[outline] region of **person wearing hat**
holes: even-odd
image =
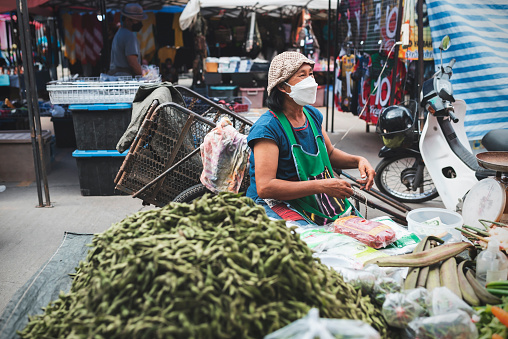
[[[359,183],[366,189],[372,188],[375,170],[364,157],[349,154],[333,147],[323,125],[323,116],[317,109],[311,106],[316,100],[317,84],[314,79],[313,70],[314,62],[298,52],[285,52],[276,56],[271,63],[268,76],[268,95],[267,104],[269,111],[262,115],[251,128],[247,140],[252,151],[250,159],[250,185],[246,194],[257,203],[263,205],[269,216],[280,219],[291,220],[299,224],[313,223],[319,225],[327,224],[338,218],[355,213],[355,209],[347,199],[352,195],[353,191],[349,183],[333,176],[333,168],[345,169],[358,168],[361,176]]]
[[[136,32],[140,31],[142,27],[142,20],[146,20],[147,16],[143,9],[138,3],[130,3],[125,5],[121,12],[121,26],[115,35],[112,43],[111,52],[111,57],[109,75],[124,76],[131,76],[142,75],[141,62],[141,57],[139,43],[137,39]]]

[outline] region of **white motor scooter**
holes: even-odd
[[[441,51],[441,63],[440,70],[430,79],[424,82],[421,94],[421,105],[425,107],[426,118],[419,143],[421,154],[426,166],[444,205],[447,209],[460,211],[460,204],[468,192],[482,179],[489,177],[496,176],[496,171],[487,166],[480,167],[479,162],[473,154],[464,129],[464,121],[466,113],[466,103],[462,100],[455,100],[453,96],[453,89],[450,80],[455,59],[451,59],[449,66],[443,67],[442,60],[442,51],[448,49],[450,45],[450,38],[446,36],[439,47]],[[489,199],[488,192],[482,197],[474,197],[478,199],[473,205],[482,205]],[[506,138],[507,129],[493,138]],[[502,146],[495,151],[508,151],[507,146]],[[476,215],[482,214],[479,212],[470,217],[474,220]],[[504,206],[499,206],[502,214]],[[504,195],[501,191],[500,196]]]

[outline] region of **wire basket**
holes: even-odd
[[[152,105],[115,179],[116,189],[129,194],[135,194],[146,203],[163,206],[170,202],[179,194],[188,188],[200,183],[199,179],[203,170],[199,149],[206,135],[216,124],[220,117],[227,116],[232,122],[235,128],[246,135],[250,131],[251,122],[222,107],[216,107],[214,103],[208,100],[209,106],[203,113],[198,113],[174,103],[167,103],[159,104],[156,99]],[[207,100],[194,92],[182,90],[182,94],[188,98],[194,93],[203,105]],[[173,169],[148,188],[145,187],[168,169]]]
[[[132,103],[139,86],[149,83],[159,82],[159,80],[142,80],[130,77],[118,77],[119,81],[101,81],[101,78],[79,78],[68,81],[53,81],[48,83],[47,90],[52,104],[82,104],[105,103]]]

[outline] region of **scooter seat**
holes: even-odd
[[[501,129],[497,130],[492,130],[487,133],[482,139],[482,145],[489,151],[508,151],[508,129]]]

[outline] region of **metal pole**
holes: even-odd
[[[27,6],[27,0],[17,0],[18,26],[21,37],[22,58],[24,73],[25,87],[26,93],[30,127],[36,175],[39,204],[37,207],[51,207],[44,156],[44,147],[41,132],[41,125],[39,112],[37,91],[33,66],[31,35],[30,32],[28,7]],[[40,180],[42,175],[45,192],[46,204],[43,203],[41,185]]]
[[[395,46],[394,66],[392,69],[391,90],[389,102],[389,105],[393,105],[395,98],[395,94],[396,78],[398,70],[399,49],[399,45]],[[402,22],[403,6],[403,1],[399,0],[396,31],[395,44],[400,40],[400,35]]]
[[[334,133],[334,119],[335,93],[335,88],[336,78],[335,73],[338,68],[338,65],[336,65],[336,61],[340,51],[340,49],[338,45],[338,26],[339,12],[339,8],[340,0],[337,0],[336,14],[334,26],[334,60],[334,67],[333,96],[331,112],[331,133]]]
[[[328,33],[327,40],[327,71],[325,74],[326,78],[325,99],[326,111],[326,115],[325,130],[328,130],[328,125],[329,103],[329,90],[330,68],[330,55],[331,57],[330,48],[330,43],[331,21],[331,0],[328,0],[328,26],[327,35]]]
[[[102,18],[101,25],[102,23],[102,31],[103,43],[102,52],[103,54],[101,58],[102,65],[102,70],[105,74],[109,70],[110,48],[110,42],[108,36],[108,28],[106,6],[105,0],[100,0],[99,5]]]
[[[424,58],[423,53],[424,55],[423,26],[423,0],[418,0],[417,8],[418,20],[418,89],[417,94],[418,108],[420,120],[423,124],[423,110],[420,104],[420,96],[419,94],[422,89],[424,78]]]
[[[52,80],[54,80],[58,79],[57,71],[58,59],[58,49],[57,36],[55,26],[55,19],[54,17],[50,17],[49,19],[48,17],[50,34],[51,39],[48,43],[48,48],[50,52],[51,60]]]

